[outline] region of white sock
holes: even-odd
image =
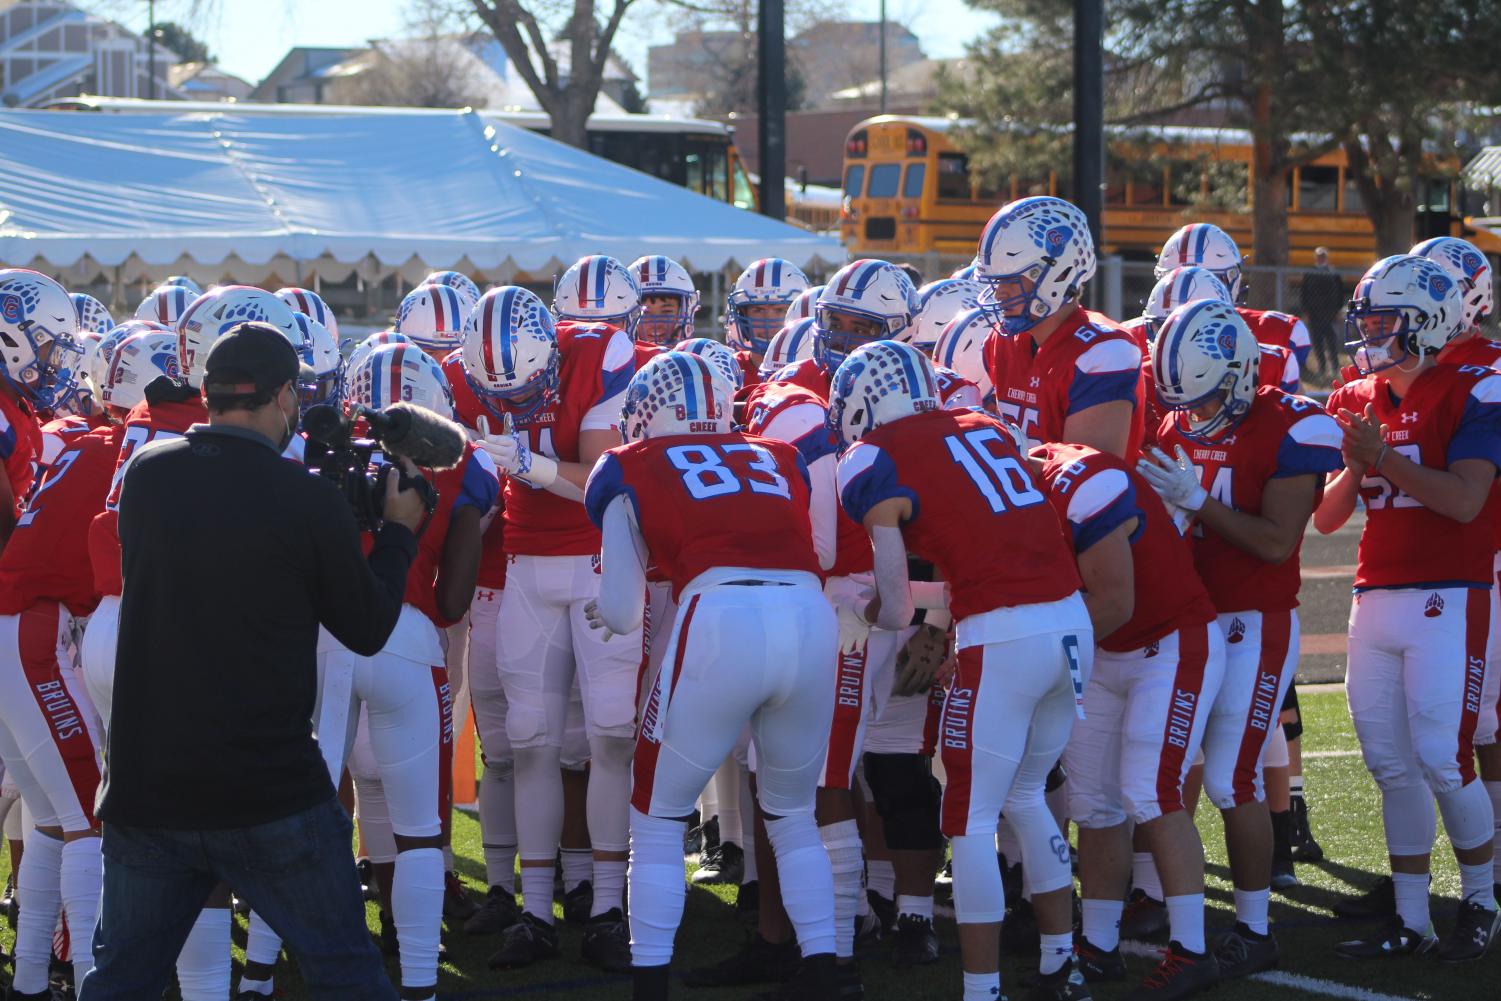
[[[1084,898],[1081,902],[1083,938],[1096,948],[1108,952],[1118,947],[1120,936],[1120,928],[1124,905],[1123,901],[1103,899]]]
[[[740,844],[744,853],[744,874],[741,885],[757,881],[758,875],[755,853],[754,799],[750,788],[749,771],[745,766],[736,763],[735,767],[740,788],[741,819],[740,834]]]
[[[681,923],[686,893],[681,849],[685,824],[680,821],[652,817],[631,808],[629,877],[632,903],[630,918],[632,964],[639,967],[667,965],[671,961],[675,935]]]
[[[1290,797],[1304,798],[1304,780],[1302,775],[1296,775],[1290,774],[1288,778]]]
[[[102,885],[101,838],[91,836],[65,842],[60,853],[59,868],[59,891],[71,933],[76,939],[71,953],[76,985],[80,984],[93,966],[91,941],[98,914]]]
[[[246,962],[274,967],[278,960],[281,948],[281,939],[259,915],[252,911],[248,920],[245,954]],[[382,910],[389,910],[389,902],[382,900]]]
[[[12,987],[17,994],[39,993],[47,989],[52,939],[62,908],[60,877],[63,842],[40,833],[33,828],[26,831],[22,858],[17,873],[17,892],[20,914],[14,950],[14,975]]]
[[[742,835],[742,847],[744,855],[744,864],[741,885],[758,882],[758,867],[756,863],[754,834],[752,830],[750,838]]]
[[[593,878],[591,916],[601,915],[613,909],[623,909],[624,891],[627,875],[627,860],[610,861],[593,860]],[[681,851],[681,837],[679,843],[679,856]]]
[[[932,922],[934,901],[932,896],[898,895],[896,899],[897,910],[899,915],[911,915],[924,918]]]
[[[1000,972],[988,973],[963,973],[963,1001],[995,1001],[1001,997],[1000,988]]]
[[[767,821],[766,827],[776,860],[785,910],[793,926],[803,957],[836,952],[835,910],[832,869],[828,852],[820,840],[819,831],[811,815],[803,814],[782,817]],[[852,916],[845,926],[852,938]]]
[[[518,843],[516,822],[514,768],[510,760],[492,762],[486,760],[479,788],[479,816],[483,842],[482,846],[488,885],[501,887],[511,893],[515,893],[515,867]]]
[[[1151,853],[1134,852],[1132,858],[1132,877],[1133,887],[1141,890],[1154,900],[1163,902],[1164,894],[1156,866]]]
[[[177,976],[183,1001],[222,1001],[229,996],[231,984],[231,910],[226,907],[203,908],[194,923],[176,961]],[[270,994],[270,983],[259,993]]]
[[[1426,933],[1432,924],[1429,908],[1429,874],[1392,873],[1397,912],[1407,927],[1421,933]]]
[[[835,952],[838,958],[849,958],[854,956],[854,921],[858,914],[861,897],[860,886],[863,869],[862,847],[856,820],[849,820],[819,827],[818,834],[829,856],[834,886]]]
[[[1168,911],[1171,938],[1186,950],[1196,953],[1203,953],[1205,949],[1204,920],[1204,895],[1202,893],[1167,897],[1164,901]]]
[[[1497,905],[1492,878],[1492,863],[1481,863],[1474,865],[1459,864],[1461,884],[1461,900],[1472,901],[1480,904],[1488,910],[1497,910]]]
[[[561,851],[563,884],[565,892],[570,892],[582,882],[592,881],[594,865],[592,849],[577,849],[563,848]]]
[[[1493,844],[1501,844],[1501,781],[1485,781],[1483,785],[1492,804],[1494,837]],[[1493,883],[1501,884],[1501,852],[1496,852],[1493,858]]]
[[[887,900],[892,900],[895,895],[895,884],[896,878],[893,864],[890,860],[871,859],[866,862],[866,874],[867,888]]]
[[[444,888],[444,873],[442,851],[436,848],[422,848],[399,852],[396,859],[392,890],[391,912],[398,935],[402,986],[419,988],[436,984]]]
[[[274,987],[272,979],[260,980],[255,980],[242,975],[237,988],[239,994],[250,993],[267,996],[272,994]]]
[[[440,850],[443,857],[445,874],[453,873],[455,868],[454,857],[451,844],[444,844]]]
[[[742,824],[740,768],[731,756],[724,761],[714,775],[713,782],[716,787],[719,816],[720,835],[722,843],[732,843],[742,847]]]
[[[524,911],[548,924],[553,924],[553,895],[554,873],[551,864],[543,866],[526,866],[524,857],[520,871]]]
[[[1044,934],[1040,936],[1040,959],[1039,972],[1044,975],[1054,973],[1065,964],[1072,955],[1073,947],[1073,937],[1070,931],[1062,934],[1052,935]]]
[[[1237,921],[1244,924],[1253,932],[1259,935],[1267,935],[1268,928],[1269,889],[1250,891],[1234,889],[1233,894],[1236,917]]]

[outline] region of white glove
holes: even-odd
[[[835,603],[836,617],[838,625],[840,653],[853,653],[867,642],[872,627],[865,614],[866,610],[876,593],[873,588],[861,587],[851,593],[843,594]]]
[[[584,610],[587,623],[591,629],[603,631],[602,639],[607,642],[616,635],[606,624],[599,611],[597,600],[591,600],[586,603]]]
[[[521,475],[530,465],[530,450],[520,436],[507,430],[503,430],[498,434],[491,433],[487,417],[482,415],[477,419],[479,435],[477,443],[501,470],[512,475]]]
[[[1138,461],[1137,470],[1151,485],[1165,503],[1188,512],[1198,512],[1209,496],[1200,482],[1198,469],[1191,461],[1181,445],[1175,448],[1175,459],[1171,459],[1156,447],[1150,449],[1151,459],[1144,457]]]

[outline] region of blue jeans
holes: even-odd
[[[211,889],[223,880],[269,924],[295,958],[312,997],[334,1001],[396,1001],[397,994],[385,972],[383,960],[366,927],[364,904],[351,854],[351,822],[336,799],[327,802],[279,820],[250,828],[182,831],[103,825],[103,898],[93,938],[95,966],[80,986],[79,1001],[137,1001],[160,998],[185,940]]]

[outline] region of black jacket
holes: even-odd
[[[351,512],[334,485],[281,457],[266,438],[240,429],[197,426],[184,438],[140,451],[125,477],[118,511],[124,582],[110,726],[99,815],[106,823],[173,829],[249,827],[296,813],[331,797],[334,791],[311,730],[317,683],[316,650],[319,624],[361,656],[379,652],[396,624],[416,543],[411,531],[390,523],[379,532],[367,562]]]

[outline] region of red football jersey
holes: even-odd
[[[742,371],[743,377],[742,388],[748,388],[762,382],[759,372],[759,366],[750,351],[742,349],[735,352],[735,358]]]
[[[101,594],[119,596],[122,590],[120,545],[118,535],[118,502],[125,473],[134,454],[148,443],[181,437],[193,424],[207,422],[207,412],[200,397],[194,396],[185,400],[143,401],[130,411],[123,425],[116,464],[103,511],[95,517],[89,528],[89,555],[97,587]]]
[[[41,449],[38,459],[38,474],[39,478],[61,453],[79,437],[100,428],[113,426],[111,421],[102,415],[87,417],[79,415],[71,415],[66,417],[52,419],[41,424]]]
[[[1259,343],[1288,348],[1294,355],[1300,368],[1305,365],[1311,346],[1311,339],[1308,329],[1302,320],[1289,314],[1271,310],[1257,310],[1237,306],[1237,311]]]
[[[766,382],[784,383],[802,387],[827,402],[831,392],[831,380],[832,374],[812,359],[805,359],[785,366],[773,374]]]
[[[745,420],[747,433],[789,443],[797,449],[806,466],[810,468],[820,459],[838,454],[837,436],[826,424],[827,402],[825,397],[793,382],[772,381],[759,384],[747,398]],[[836,500],[836,521],[835,562],[828,572],[829,576],[841,576],[869,572],[873,567],[873,553],[868,534],[840,506]]]
[[[1102,314],[1077,308],[1039,348],[1029,333],[1010,335],[995,330],[988,336],[983,349],[985,364],[993,382],[998,413],[1019,426],[1031,445],[1063,441],[1065,420],[1072,414],[1106,402],[1125,401],[1132,405],[1132,421],[1125,458],[1134,460],[1140,449],[1144,425],[1142,372],[1144,354],[1135,336]]]
[[[1388,381],[1377,374],[1346,385],[1332,393],[1326,406],[1331,414],[1342,408],[1360,414],[1369,403],[1386,430],[1386,443],[1411,461],[1442,470],[1461,459],[1483,459],[1501,467],[1501,374],[1482,366],[1437,365],[1421,373],[1400,401],[1394,397]],[[1494,544],[1491,522],[1482,515],[1465,525],[1431,511],[1380,474],[1368,472],[1359,488],[1368,511],[1359,547],[1355,588],[1371,588],[1488,585],[1492,582]]]
[[[38,484],[16,524],[15,529],[0,556],[0,614],[17,615],[39,601],[48,600],[64,604],[73,615],[91,614],[100,597],[89,562],[89,530],[92,519],[103,509],[118,453],[123,429],[108,426],[84,435],[73,436]]]
[[[1247,416],[1210,444],[1192,439],[1178,431],[1174,415],[1169,415],[1158,429],[1159,447],[1169,455],[1181,444],[1199,471],[1201,483],[1215,500],[1246,514],[1260,514],[1265,485],[1273,479],[1313,473],[1321,488],[1326,474],[1341,469],[1342,433],[1337,424],[1310,399],[1285,393],[1274,385],[1259,388]],[[1218,611],[1283,611],[1297,607],[1300,582],[1300,544],[1281,564],[1270,564],[1228,542],[1211,529],[1196,523],[1190,534],[1195,563]]]
[[[998,608],[1058,601],[1079,590],[1080,584],[1072,552],[1059,521],[1005,428],[992,416],[971,410],[920,413],[876,428],[844,453],[839,465],[839,491],[844,508],[860,522],[877,503],[902,496],[912,501],[912,517],[902,528],[908,551],[935,564],[949,586],[951,611],[956,620]]]
[[[448,380],[454,401],[456,419],[471,430],[478,431],[479,416],[485,416],[493,434],[502,417],[482,404],[468,383],[462,364],[462,350],[456,349],[443,359],[441,367]],[[488,590],[503,590],[506,582],[506,559],[504,547],[504,517],[498,511],[491,518],[482,538],[482,551],[476,587]]]
[[[1451,342],[1439,354],[1437,360],[1440,364],[1471,365],[1482,366],[1501,371],[1501,341],[1492,340],[1482,335],[1472,334]],[[1497,550],[1501,550],[1501,477],[1498,477],[1481,518],[1493,525],[1493,541]]]
[[[605,452],[588,480],[585,505],[595,525],[602,525],[606,507],[619,495],[629,500],[652,563],[671,584],[674,600],[689,582],[711,568],[732,567],[796,571],[820,575],[809,516],[810,487],[806,468],[794,446],[742,432],[676,435],[633,442]]]
[[[983,407],[984,401],[982,392],[976,384],[950,369],[935,365],[934,370],[941,405],[946,409],[977,408]]]
[[[0,392],[0,458],[4,463],[5,473],[11,486],[14,511],[18,517],[36,477],[37,467],[43,451],[42,433],[35,411],[28,404]]]
[[[637,341],[633,344],[634,370],[638,370],[648,362],[651,358],[665,350],[661,345]]]
[[[1110,454],[1080,445],[1052,444],[1032,448],[1030,456],[1043,463],[1041,481],[1060,520],[1071,537],[1075,553],[1083,553],[1132,517],[1139,520],[1131,535],[1135,604],[1131,619],[1097,644],[1108,651],[1125,652],[1140,649],[1184,627],[1202,625],[1214,620],[1217,612],[1196,570],[1188,544],[1179,533],[1170,515],[1149,484],[1122,460]]]

